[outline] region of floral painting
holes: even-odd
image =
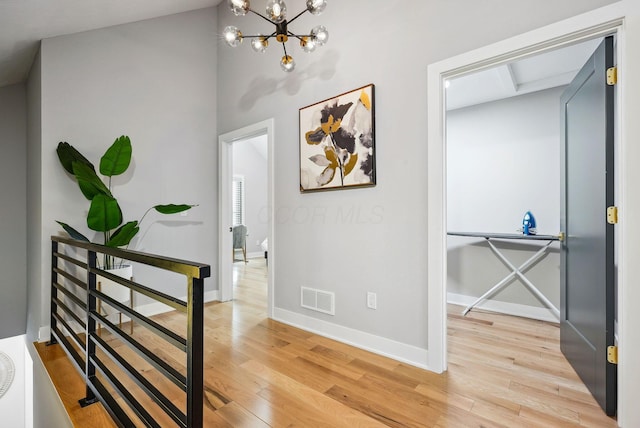
[[[371,84],[338,96],[300,109],[300,186],[301,192],[368,186],[375,186],[375,155],[374,144],[375,140],[374,123],[374,85]]]

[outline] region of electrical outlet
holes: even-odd
[[[256,240],[256,244],[254,245],[259,246],[260,245],[260,241],[258,240]]]
[[[376,293],[372,292],[367,292],[367,307],[371,309],[377,309],[377,297]]]

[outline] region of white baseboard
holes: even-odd
[[[493,300],[485,300],[476,306],[476,308],[504,314],[517,316],[551,322],[558,323],[559,321],[550,309],[543,307],[538,307],[513,303],[504,302]],[[461,305],[466,307],[474,302],[478,298],[476,297],[452,293],[447,293],[447,302],[451,304]]]
[[[264,258],[264,251],[258,251],[260,252],[255,252],[247,253],[247,259],[254,258]]]
[[[38,342],[46,342],[50,340],[51,336],[51,330],[50,325],[46,325],[39,328],[38,337]]]
[[[421,368],[433,371],[428,365],[428,351],[414,346],[394,341],[390,339],[378,336],[311,317],[279,308],[274,308],[274,320],[350,345]]]

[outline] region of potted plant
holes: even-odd
[[[103,244],[110,247],[126,247],[140,230],[140,223],[150,211],[154,210],[162,214],[173,214],[188,210],[197,205],[179,204],[155,205],[147,210],[140,220],[135,220],[124,223],[121,208],[112,192],[111,185],[111,177],[123,174],[128,168],[131,160],[132,152],[131,142],[129,136],[121,136],[111,145],[100,159],[99,172],[108,179],[107,184],[97,175],[94,165],[72,146],[66,142],[59,142],[57,149],[57,155],[62,165],[67,172],[75,177],[82,193],[90,202],[90,206],[87,216],[87,225],[90,229],[103,234]],[[72,238],[84,241],[91,242],[86,236],[64,222],[57,221]],[[109,269],[116,267],[112,256],[105,256],[102,268]]]

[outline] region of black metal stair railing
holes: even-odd
[[[174,259],[134,251],[118,249],[56,236],[52,236],[51,303],[51,343],[59,343],[86,381],[86,396],[80,404],[87,405],[100,400],[119,427],[141,426],[160,427],[162,421],[172,421],[176,426],[199,428],[203,425],[204,349],[204,302],[203,279],[210,276],[210,265]],[[184,275],[186,279],[186,301],[105,271],[97,266],[98,255],[105,255]],[[186,334],[176,332],[102,292],[96,286],[98,275],[163,304],[186,315]],[[144,334],[129,334],[98,310],[99,303],[107,305],[129,318],[131,323],[144,327]],[[176,348],[185,359],[179,364],[171,363],[172,358],[164,358],[148,346],[149,335],[167,347],[169,355]],[[177,387],[185,396],[177,401],[174,394],[168,395],[172,387]],[[149,403],[162,410],[161,415],[149,410]],[[108,340],[100,334],[103,329],[108,332]]]

